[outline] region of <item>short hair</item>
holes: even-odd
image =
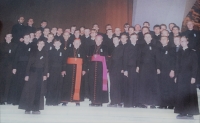
[[[134,33],[130,35],[130,37],[136,35],[138,39],[138,34]]]
[[[176,38],[182,38],[179,36],[174,36],[174,40]]]
[[[160,30],[161,28],[161,26],[160,25],[156,25],[152,28],[154,29],[158,27]]]
[[[142,24],[145,25],[143,24],[148,23],[149,27],[150,25],[151,24],[147,21],[146,21]]]
[[[167,38],[168,41],[169,39],[169,37],[167,36],[161,36],[160,40],[162,38]]]
[[[172,24],[175,26],[177,25],[174,23],[169,23],[169,25]]]
[[[124,27],[131,24],[128,23],[125,23],[124,26]]]
[[[80,28],[84,28],[85,30],[85,26],[81,26]]]
[[[91,29],[91,31],[95,31],[96,34],[98,32],[94,29]]]
[[[45,26],[44,30],[47,29],[51,30],[49,29],[51,28],[46,27]]]
[[[136,29],[132,26],[131,26],[127,29],[133,28],[134,30]]]
[[[186,38],[187,42],[188,40],[189,39],[185,36],[181,36],[181,38]]]
[[[54,39],[53,43],[54,42],[55,43],[56,42],[60,42],[60,43],[62,42],[58,39]]]
[[[23,37],[27,35],[30,36],[30,33],[25,33]]]
[[[161,34],[164,30],[165,31],[169,33],[169,31],[165,29],[161,31]]]
[[[72,25],[71,28],[74,27],[76,27],[76,25]]]
[[[144,26],[143,25],[142,30],[145,28],[147,28],[150,32],[149,27],[145,26]]]
[[[45,22],[48,23],[46,20],[42,20],[41,23]]]
[[[42,33],[42,30],[40,29],[36,29],[35,33],[36,32],[41,31]]]
[[[108,26],[111,26],[111,24],[106,24],[106,28]]]
[[[180,27],[175,25],[175,26],[172,27],[172,31],[174,28],[178,28],[176,29],[180,30]]]
[[[163,26],[165,26],[167,28],[166,24],[161,24],[160,27]]]
[[[122,36],[126,36],[127,39],[127,34],[122,33],[120,37],[121,39]]]
[[[119,39],[119,36],[113,36],[113,40],[115,38]]]
[[[152,37],[151,33],[147,32],[149,33],[145,33],[144,36],[145,38],[146,35],[150,35]]]
[[[112,29],[108,29],[108,30],[105,31],[107,32],[111,30],[112,32]]]

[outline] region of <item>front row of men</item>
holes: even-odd
[[[110,76],[110,97],[111,101],[108,107],[134,107],[147,108],[148,105],[151,108],[157,108],[155,107],[173,109],[175,106],[175,113],[179,113],[178,118],[193,118],[193,115],[198,115],[199,113],[197,95],[195,81],[197,74],[198,62],[196,52],[188,48],[188,41],[186,37],[174,37],[174,43],[179,47],[172,48],[168,46],[169,41],[168,37],[162,36],[159,42],[161,46],[158,47],[156,43],[152,42],[152,36],[149,32],[144,35],[145,43],[141,45],[137,43],[139,35],[135,34],[130,35],[130,41],[127,42],[127,36],[122,34],[120,40],[118,36],[113,37],[113,42],[114,46],[112,54],[108,55],[108,48],[102,44],[104,38],[100,35],[95,36],[95,44],[90,47],[88,52],[82,47],[80,38],[73,41],[73,47],[66,50],[61,50],[61,40],[56,40],[53,42],[54,48],[48,52],[44,49],[45,43],[43,40],[39,40],[35,49],[36,50],[31,50],[34,44],[29,44],[29,35],[25,35],[23,44],[19,46],[15,56],[15,64],[10,69],[12,70],[14,82],[10,85],[14,90],[11,94],[11,103],[18,104],[20,109],[25,109],[25,113],[41,114],[39,110],[44,110],[44,95],[46,98],[46,105],[57,105],[62,102],[64,106],[69,102],[75,102],[76,106],[80,106],[80,102],[85,100],[85,91],[89,92],[88,98],[89,98],[91,102],[90,106],[102,106],[103,103],[108,103],[108,85],[107,72]],[[12,36],[7,36],[6,41],[7,45],[12,45],[11,49],[7,48],[8,52],[10,56],[17,47],[11,43]],[[3,75],[5,72],[1,72],[3,76],[11,77],[8,75]],[[25,75],[25,83],[23,83],[24,77]],[[86,91],[85,87],[89,87]]]

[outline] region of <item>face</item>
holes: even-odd
[[[79,48],[79,47],[81,44],[80,40],[74,40],[73,44],[75,48]]]
[[[127,33],[129,30],[129,26],[131,25],[126,25],[125,24],[124,29]]]
[[[121,39],[122,44],[125,44],[127,41],[127,36],[123,35],[122,34]]]
[[[95,41],[97,46],[101,45],[101,44],[103,40],[102,36],[96,36]]]
[[[76,29],[76,27],[71,27],[71,33],[75,33],[74,32]]]
[[[66,31],[63,35],[64,39],[67,40],[70,36],[71,35],[67,32]]]
[[[77,30],[77,32],[76,30],[74,34],[76,38],[79,38],[80,34],[80,31]]]
[[[57,32],[57,28],[52,28],[51,31],[52,34],[53,32],[54,36]]]
[[[47,38],[49,40],[47,41],[52,41],[54,38],[55,37],[51,34],[49,34]]]
[[[93,26],[93,30],[94,28],[97,32],[99,29],[99,28],[97,24],[96,24],[94,25]]]
[[[164,30],[168,29],[165,27],[167,26],[161,26],[161,31]]]
[[[177,28],[173,28],[172,32],[174,33],[172,34],[179,34],[179,29]]]
[[[35,34],[35,35],[38,39],[42,34],[41,31],[37,31]]]
[[[92,30],[90,35],[92,36],[90,37],[95,37],[97,35],[96,31]]]
[[[187,21],[187,25],[188,29],[193,29],[194,25],[193,22],[189,21],[188,23]]]
[[[46,37],[50,32],[51,31],[47,28],[45,28],[43,33]]]
[[[106,30],[112,29],[111,25],[107,25],[106,28]]]
[[[154,30],[155,34],[160,34],[160,30],[161,31],[159,27],[155,27]]]
[[[161,32],[161,36],[167,36],[165,37],[169,36],[169,35],[168,31],[164,30]]]
[[[61,44],[61,42],[60,41],[56,41],[55,40],[54,45],[56,48],[60,48]]]
[[[47,22],[42,22],[41,25],[42,28],[45,28],[47,26]]]
[[[163,46],[167,45],[169,41],[167,37],[161,37],[161,42]]]
[[[175,25],[174,24],[171,24],[170,23],[169,28],[172,32],[172,29]]]
[[[85,28],[81,27],[80,30],[81,34],[85,34],[84,33]]]
[[[40,41],[40,43],[39,41],[37,45],[39,49],[42,49],[45,45],[44,41]]]
[[[134,33],[134,28],[129,28],[128,32],[129,34],[130,35]]]
[[[151,42],[152,38],[150,34],[146,34],[144,38],[147,44],[149,44]]]
[[[149,23],[144,23],[143,26],[150,27]]]
[[[116,37],[112,39],[114,40],[113,41],[114,45],[119,45],[120,40]]]
[[[65,32],[69,32],[70,34],[70,29],[65,29]]]
[[[183,47],[187,47],[188,43],[187,39],[184,37],[182,37],[181,40],[181,46]]]
[[[57,34],[60,35],[64,32],[63,31],[60,27],[57,31]]]
[[[88,36],[90,35],[90,30],[89,29],[85,29],[84,33],[87,37]]]
[[[137,35],[131,35],[130,39],[132,44],[135,44],[136,43],[138,39]]]
[[[30,33],[30,37],[32,40],[35,36],[34,33]]]
[[[116,28],[115,30],[115,34],[118,35],[120,35],[121,31],[121,29],[120,28]]]
[[[144,34],[149,32],[149,29],[147,28],[143,28],[142,31],[143,35]]]
[[[141,29],[140,25],[135,25],[135,31],[139,32]]]
[[[18,21],[20,24],[24,23],[24,17],[20,17],[18,20]]]
[[[174,44],[177,46],[181,45],[180,44],[180,38],[179,37],[175,37],[174,40]]]
[[[24,38],[24,43],[27,44],[30,42],[30,36],[29,35],[25,35]]]
[[[112,36],[113,34],[112,30],[108,30],[107,33],[108,36]]]
[[[28,21],[28,25],[33,25],[34,22],[33,19],[29,19]]]
[[[13,34],[7,34],[5,38],[6,42],[11,42],[12,38],[13,38],[12,35]]]

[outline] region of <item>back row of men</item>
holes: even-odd
[[[199,114],[198,103],[196,89],[196,84],[199,80],[199,68],[198,66],[200,46],[200,36],[199,32],[193,29],[193,24],[190,20],[187,24],[188,30],[180,34],[179,27],[172,23],[169,26],[172,33],[166,30],[166,25],[154,25],[154,32],[149,29],[150,23],[144,22],[142,29],[140,25],[130,26],[127,24],[124,25],[125,32],[121,33],[120,28],[116,28],[113,35],[111,24],[106,26],[107,34],[98,33],[99,28],[95,23],[92,30],[82,27],[76,31],[76,26],[72,26],[70,30],[68,28],[64,31],[60,28],[52,28],[52,30],[46,27],[48,22],[44,21],[41,24],[41,28],[36,30],[32,27],[33,19],[29,19],[28,26],[23,26],[24,17],[20,17],[17,24],[13,26],[12,33],[5,36],[6,41],[1,46],[1,71],[1,76],[0,80],[1,88],[1,104],[7,103],[18,104],[20,109],[25,109],[25,113],[37,113],[44,108],[44,101],[43,96],[46,95],[46,105],[57,105],[61,102],[65,105],[69,102],[76,102],[76,106],[81,106],[79,102],[84,100],[85,97],[89,98],[91,102],[90,106],[102,106],[102,103],[108,103],[108,99],[107,72],[109,72],[110,78],[110,93],[111,103],[107,106],[112,107],[137,107],[146,108],[148,104],[153,108],[159,107],[173,109],[175,106],[175,113],[179,113],[178,118],[187,117],[191,118],[194,115]]]

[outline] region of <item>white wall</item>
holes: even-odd
[[[134,0],[133,5],[133,25],[138,24],[142,25],[144,21],[146,21],[150,22],[151,26],[151,30],[155,24],[165,24],[168,26],[169,23],[173,22],[175,23],[180,27],[182,26],[182,22],[185,17],[196,1],[197,0]]]

